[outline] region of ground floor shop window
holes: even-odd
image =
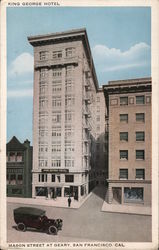
[[[65,187],[64,190],[64,196],[66,197],[71,196],[70,192],[70,188],[69,187]]]
[[[143,200],[143,188],[124,188],[124,202],[142,202]]]
[[[47,196],[48,192],[48,191],[46,187],[36,187],[36,196]]]
[[[64,190],[64,196],[66,197],[70,197],[68,196],[74,197],[75,200],[78,200],[78,187],[76,186],[72,186],[68,187],[65,187]]]

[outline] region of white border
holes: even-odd
[[[68,0],[59,0],[60,6],[71,6],[78,7],[95,6],[104,7],[123,6],[127,7],[130,6],[135,7],[151,6],[151,21],[152,25],[151,29],[152,39],[152,47],[151,51],[152,59],[151,65],[152,73],[152,140],[152,197],[152,243],[128,243],[124,242],[124,249],[151,249],[158,250],[158,168],[159,164],[158,160],[159,147],[158,149],[159,135],[159,77],[159,0],[91,0],[84,1],[86,0],[76,0],[72,1]],[[6,117],[6,51],[6,11],[7,3],[18,2],[54,2],[45,0],[41,1],[35,0],[22,1],[6,0],[2,0],[0,4],[0,14],[1,18],[0,22],[1,32],[1,48],[0,73],[1,71],[0,80],[0,223],[0,248],[4,249],[7,247],[6,240],[6,220],[3,218],[6,218],[6,183],[5,179],[6,173]],[[121,249],[121,247],[116,247],[113,244],[114,248],[104,248],[107,249]]]

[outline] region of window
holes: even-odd
[[[9,161],[11,162],[15,162],[16,160],[16,154],[11,152],[10,151]]]
[[[145,114],[143,113],[136,113],[136,121],[139,122],[144,122],[145,120]]]
[[[47,76],[48,72],[48,70],[43,68],[41,69],[40,70],[40,79],[45,78]]]
[[[53,113],[52,118],[52,122],[55,123],[60,123],[61,121],[61,113]]]
[[[66,57],[70,57],[74,56],[75,52],[75,48],[67,48],[66,51]]]
[[[39,136],[41,137],[48,136],[48,130],[39,130]]]
[[[145,133],[143,132],[136,132],[136,141],[144,141],[145,139]]]
[[[39,101],[39,108],[42,109],[46,108],[48,106],[48,102],[47,98],[40,98]]]
[[[143,169],[136,169],[136,179],[145,179],[145,170]]]
[[[68,107],[73,107],[71,106],[75,104],[75,97],[72,95],[66,95],[65,98],[65,106]]]
[[[142,202],[143,200],[143,188],[124,188],[124,202]]]
[[[54,127],[56,128],[52,128],[52,137],[61,137],[61,127]]]
[[[145,96],[136,96],[136,104],[145,104]]]
[[[61,90],[61,86],[60,86],[56,85],[58,86],[53,86],[52,89],[53,94],[55,92],[60,92]]]
[[[66,69],[66,76],[72,76],[74,71],[74,66],[70,65],[71,66],[67,66]]]
[[[65,175],[65,182],[74,182],[74,175]]]
[[[53,51],[53,57],[52,55],[53,59],[58,59],[62,58],[62,51]]]
[[[51,176],[51,181],[54,182],[55,182],[55,175],[53,173]]]
[[[52,152],[56,153],[57,152],[61,152],[61,144],[54,144],[56,145],[52,145]]]
[[[65,143],[65,152],[66,154],[69,153],[67,154],[74,152],[75,149],[73,148],[75,147],[74,142],[70,141],[66,142]]]
[[[120,114],[120,122],[124,122],[128,123],[128,114]]]
[[[45,51],[41,51],[40,54],[40,60],[44,60],[48,58],[48,52]]]
[[[52,167],[61,167],[61,160],[52,160]]]
[[[47,145],[39,145],[39,152],[47,152],[48,150],[48,149]]]
[[[43,85],[41,85],[40,88],[40,95],[45,95],[47,93],[48,87]]]
[[[18,152],[17,155],[16,160],[17,158],[17,162],[22,162],[23,158],[23,157],[22,153]]]
[[[70,122],[74,121],[74,112],[68,111],[65,113],[65,122]]]
[[[72,79],[67,79],[65,83],[65,89],[66,93],[69,92],[73,92],[74,90],[74,83]]]
[[[54,68],[52,72],[53,77],[61,77],[62,75],[62,68]]]
[[[136,150],[136,159],[139,160],[144,160],[145,158],[145,154],[144,150]]]
[[[128,179],[128,169],[120,169],[119,172],[119,178],[122,179]]]
[[[39,117],[39,124],[41,125],[45,125],[48,121],[48,115],[40,114]]]
[[[128,97],[120,97],[120,105],[128,105]]]
[[[74,127],[65,127],[65,140],[69,139],[73,139],[72,138],[74,135]]]
[[[43,161],[45,160],[39,160],[39,165],[40,167],[44,167],[45,162]]]
[[[16,185],[16,175],[15,174],[11,174],[10,177],[10,185]]]
[[[128,160],[128,150],[120,150],[120,159],[123,160]]]
[[[128,132],[120,132],[120,141],[128,141]]]
[[[47,174],[39,174],[39,182],[47,182]]]
[[[72,160],[65,160],[65,167],[74,167],[74,160],[70,159]]]
[[[61,107],[61,97],[59,96],[55,96],[57,97],[53,97],[52,102],[52,107]]]
[[[17,184],[22,185],[23,183],[23,176],[22,175],[18,175],[17,182]]]
[[[55,79],[57,80],[53,80],[52,83],[52,90],[53,94],[55,92],[60,92],[62,87],[62,80],[60,79]],[[53,72],[56,73],[58,72]],[[60,72],[59,71],[59,73],[60,73]]]
[[[35,188],[36,190],[36,196],[47,196],[47,187],[37,187]]]

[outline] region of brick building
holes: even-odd
[[[7,153],[7,157],[6,162],[7,160],[7,196],[12,197],[10,196],[17,197],[31,197],[32,195],[31,188],[32,190],[32,183],[31,185],[32,175],[31,171],[32,169],[32,146],[30,146],[30,142],[27,140],[23,142],[25,143],[20,143],[18,139],[14,136],[13,137],[7,144],[6,153]]]
[[[106,178],[106,167],[104,159],[105,151],[105,102],[102,89],[99,88],[87,35],[85,28],[66,32],[57,33],[28,37],[30,43],[34,48],[34,99],[33,122],[33,171],[32,175],[33,179],[32,192],[33,197],[50,197],[48,198],[73,196],[75,199],[79,200],[85,197],[93,187],[97,184],[103,183]],[[97,160],[100,167],[100,171],[96,167]]]
[[[108,194],[107,198],[109,203],[122,203],[129,204],[127,203],[143,204],[147,206],[151,204],[151,78],[144,78],[142,79],[134,79],[119,81],[111,81],[108,85],[104,85],[103,88],[105,96],[107,109],[107,130],[106,132],[108,136],[108,153],[109,157],[108,164]]]

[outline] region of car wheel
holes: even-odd
[[[23,231],[26,231],[26,227],[24,223],[18,223],[17,228],[17,230],[25,232]]]
[[[57,228],[55,226],[51,225],[50,227],[49,225],[48,232],[49,234],[53,235],[57,235]]]

